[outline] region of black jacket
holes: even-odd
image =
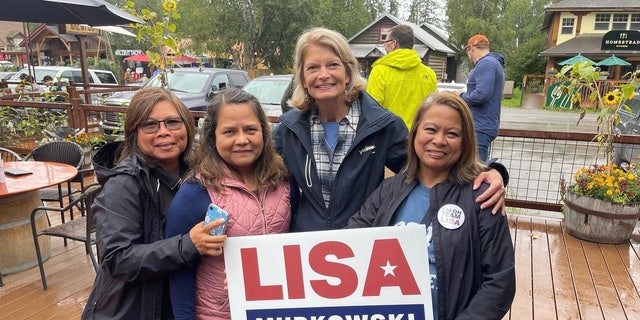
[[[400,171],[406,160],[406,140],[408,132],[404,122],[398,117],[382,107],[367,93],[361,92],[358,98],[361,108],[360,118],[352,144],[338,170],[332,188],[329,208],[325,207],[324,199],[313,152],[310,134],[310,112],[302,112],[296,108],[280,116],[280,122],[274,129],[273,134],[276,150],[282,155],[291,175],[291,196],[292,206],[291,231],[306,231],[340,229],[345,226],[350,216],[356,212],[369,195],[384,180],[385,166],[395,172]]]
[[[436,268],[438,283],[438,311],[440,319],[501,319],[511,306],[515,293],[514,251],[506,218],[499,214],[493,215],[490,209],[481,209],[474,199],[488,188],[486,184],[476,191],[472,191],[472,184],[462,185],[451,183],[439,183],[431,189],[430,207],[423,223],[427,223],[431,217],[433,232],[432,238],[436,257]],[[389,226],[395,223],[398,208],[417,184],[415,181],[407,183],[405,174],[400,174],[384,180],[380,187],[373,192],[357,214],[349,220],[347,228]],[[440,224],[437,217],[439,209],[448,204],[455,204],[463,210],[465,219],[458,229],[447,229]]]
[[[179,235],[164,240],[164,234],[167,209],[179,186],[180,178],[176,175],[168,174],[160,170],[141,166],[135,156],[129,156],[113,168],[112,151],[105,147],[94,156],[94,165],[99,182],[105,187],[94,203],[97,230],[96,234],[99,263],[101,267],[98,271],[93,288],[81,319],[161,319],[164,315],[172,318],[168,294],[165,290],[170,272],[187,266],[199,256],[195,247],[188,235]]]

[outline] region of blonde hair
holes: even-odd
[[[359,75],[358,62],[351,50],[345,37],[337,32],[326,28],[316,27],[305,32],[298,38],[294,56],[294,90],[291,99],[288,101],[290,105],[294,106],[304,111],[308,111],[316,107],[314,99],[309,96],[302,84],[304,77],[304,63],[303,58],[305,53],[309,46],[316,45],[325,47],[333,51],[340,59],[344,65],[347,76],[350,80],[346,85],[345,92],[345,102],[349,104],[358,97],[359,93],[366,88],[366,80]]]
[[[461,157],[454,166],[450,169],[448,180],[454,182],[461,184],[466,184],[471,182],[476,178],[478,174],[485,170],[485,166],[481,163],[477,154],[477,141],[471,112],[466,102],[457,95],[452,92],[444,92],[431,94],[421,103],[412,123],[414,124],[410,130],[407,142],[408,157],[406,169],[407,181],[418,180],[420,167],[420,160],[415,150],[414,144],[420,125],[427,111],[434,105],[447,106],[458,112],[461,119],[462,134]]]

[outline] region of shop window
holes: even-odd
[[[573,29],[575,21],[575,19],[573,18],[563,18],[562,21],[562,25],[561,34],[573,34]]]
[[[640,30],[640,14],[631,14],[630,19],[630,25],[629,30]]]
[[[628,16],[630,15],[626,14],[613,14],[613,17],[612,30],[627,30]]]
[[[609,27],[611,16],[610,14],[596,14],[594,30],[609,30]]]

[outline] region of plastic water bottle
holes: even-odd
[[[1,157],[0,158],[0,183],[5,183],[5,177],[3,161]]]

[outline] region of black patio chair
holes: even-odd
[[[16,152],[10,149],[2,147],[0,147],[0,155],[3,161],[22,161],[23,159],[21,155],[20,155]]]
[[[78,174],[73,178],[65,183],[58,184],[57,187],[45,188],[38,191],[42,202],[59,202],[59,207],[63,207],[65,198],[69,197],[80,190],[72,188],[72,183],[80,183],[80,189],[84,188],[84,179],[86,175],[90,173],[94,169],[82,169],[84,162],[84,152],[82,147],[75,142],[67,141],[54,141],[38,147],[26,156],[24,160],[46,161],[62,163],[74,166],[78,169]],[[69,213],[71,219],[75,218],[72,209]],[[64,223],[65,219],[64,213],[62,213],[61,221]],[[63,188],[63,184],[66,184],[66,188]]]
[[[78,197],[76,197],[64,207],[60,208],[56,207],[39,206],[33,209],[30,217],[34,243],[42,281],[43,289],[47,291],[47,285],[42,256],[39,243],[39,237],[43,236],[60,237],[84,242],[86,252],[90,257],[94,270],[97,271],[98,265],[92,246],[95,242],[95,218],[93,212],[92,205],[96,197],[103,188],[97,183],[92,183],[83,188]],[[37,230],[36,223],[38,216],[42,213],[46,215],[48,211],[58,211],[62,213],[73,208],[77,209],[84,214],[80,217],[54,226],[50,226],[43,230]]]

